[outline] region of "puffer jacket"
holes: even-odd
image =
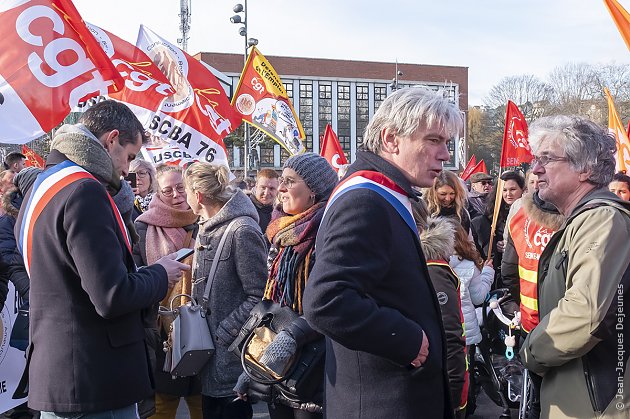
[[[593,190],[580,200],[564,224],[552,237],[541,256],[538,269],[538,287],[540,323],[527,337],[521,350],[521,357],[529,370],[543,377],[541,388],[541,418],[630,418],[630,342],[626,317],[630,286],[630,203],[621,200],[606,189]]]
[[[480,343],[482,338],[478,321],[474,307],[482,304],[492,285],[494,278],[494,269],[488,266],[484,266],[481,272],[476,266],[473,261],[459,258],[456,254],[450,257],[449,264],[454,270],[461,281],[460,288],[461,304],[465,322],[466,344],[467,346]]]
[[[252,202],[242,191],[236,190],[230,199],[213,217],[200,223],[195,246],[195,254],[193,264],[193,295],[198,301],[202,300],[210,269],[220,240],[227,227],[233,219],[237,219],[228,236],[222,250],[210,294],[208,323],[215,346],[215,353],[200,375],[203,395],[214,397],[228,397],[234,394],[233,389],[242,370],[239,358],[227,351],[228,347],[237,336],[244,322],[248,319],[250,311],[262,298],[267,277],[266,258],[266,245],[258,223],[258,215]]]

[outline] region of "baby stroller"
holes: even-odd
[[[507,288],[491,290],[482,307],[482,323],[481,327],[482,341],[477,345],[470,358],[474,387],[469,394],[469,406],[475,406],[476,397],[481,387],[495,404],[503,408],[500,418],[511,418],[510,408],[519,408],[519,418],[525,418],[527,413],[528,389],[527,373],[522,364],[518,352],[520,333],[520,314],[518,305]],[[524,403],[521,407],[521,399]]]

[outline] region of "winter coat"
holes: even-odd
[[[259,226],[257,213],[250,199],[241,190],[236,190],[233,195],[217,214],[207,220],[201,222],[195,244],[195,254],[193,264],[193,282],[199,281],[193,287],[193,295],[198,301],[202,300],[210,269],[220,240],[229,223],[234,219],[238,220],[229,233],[222,251],[210,294],[208,323],[215,346],[215,353],[200,375],[202,386],[202,394],[213,397],[228,397],[234,394],[233,389],[242,370],[240,360],[233,354],[226,350],[237,336],[244,322],[248,319],[250,311],[262,298],[267,275],[266,262],[266,246]]]
[[[256,209],[259,219],[259,225],[266,239],[266,231],[272,217],[273,208],[272,204],[268,205],[264,205],[257,200],[254,194],[250,194],[249,197],[254,205]]]
[[[59,412],[92,412],[127,407],[153,394],[153,379],[145,343],[141,310],[165,297],[168,285],[167,273],[160,264],[137,270],[131,254],[105,188],[98,180],[82,178],[68,185],[55,194],[35,222],[32,233],[37,239],[32,241],[30,273],[30,344],[26,353],[29,374],[28,405],[35,410]],[[66,156],[53,149],[46,164],[58,164],[66,161]],[[19,236],[26,205],[22,205],[16,224],[15,235]],[[32,191],[24,198],[26,203]]]
[[[446,345],[439,304],[430,279],[418,237],[403,220],[395,208],[378,193],[361,187],[347,192],[330,205],[319,229],[316,244],[317,257],[305,291],[303,305],[305,317],[312,327],[327,337],[325,376],[325,415],[330,418],[388,418],[392,419],[441,418],[452,416],[446,369]],[[369,152],[358,152],[357,160],[349,167],[348,175],[361,170],[375,171],[385,175],[403,189],[407,196],[417,199],[410,184],[399,170],[379,156]],[[427,335],[430,345],[427,361],[418,370],[409,366],[420,351],[423,330]]]
[[[521,354],[527,369],[543,377],[541,389],[541,418],[630,418],[630,399],[627,394],[630,387],[630,341],[623,302],[628,300],[630,285],[630,203],[621,200],[605,189],[593,190],[580,200],[563,225],[552,237],[541,256],[538,269],[538,285],[540,324],[530,333],[524,342]]]
[[[480,193],[472,189],[468,194],[468,205],[467,209],[472,220],[476,217],[485,213],[487,197],[489,195],[486,193]]]
[[[23,259],[18,249],[14,233],[15,221],[19,211],[20,206],[22,202],[22,198],[17,189],[13,188],[8,190],[2,197],[2,206],[6,213],[0,217],[0,260],[6,265],[6,269],[0,271],[0,308],[4,306],[8,291],[8,282],[11,281],[14,285],[21,299],[23,304],[28,304],[29,279],[25,269]]]
[[[494,278],[494,269],[488,266],[484,266],[481,272],[476,266],[472,260],[462,259],[456,255],[450,257],[449,264],[456,273],[461,282],[460,287],[460,291],[462,310],[464,316],[466,337],[466,345],[478,344],[482,338],[478,321],[475,310],[475,306],[481,305],[491,288]]]

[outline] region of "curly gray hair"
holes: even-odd
[[[436,123],[442,125],[450,138],[458,135],[463,125],[463,120],[460,110],[444,96],[442,91],[435,92],[424,86],[413,86],[396,91],[386,98],[374,115],[372,119],[366,127],[363,142],[363,149],[379,154],[381,147],[381,133],[384,128],[389,128],[395,130],[397,135],[408,137],[418,130],[421,125],[430,126]]]
[[[535,154],[544,140],[550,140],[563,149],[571,168],[577,172],[591,171],[588,181],[600,189],[610,183],[615,171],[615,162],[616,142],[614,137],[609,133],[607,129],[581,116],[556,115],[558,116],[543,117],[533,122],[529,128],[529,142]]]

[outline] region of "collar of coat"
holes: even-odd
[[[357,151],[357,159],[349,168],[347,173],[344,179],[353,173],[363,170],[369,170],[382,173],[404,190],[404,191],[410,199],[418,200],[421,194],[413,189],[411,184],[405,177],[401,171],[392,164],[377,154],[367,151]]]
[[[566,220],[565,225],[567,224],[578,215],[583,212],[596,207],[604,205],[607,205],[615,207],[630,214],[630,201],[623,200],[605,188],[601,188],[595,189],[586,194],[578,203]]]

